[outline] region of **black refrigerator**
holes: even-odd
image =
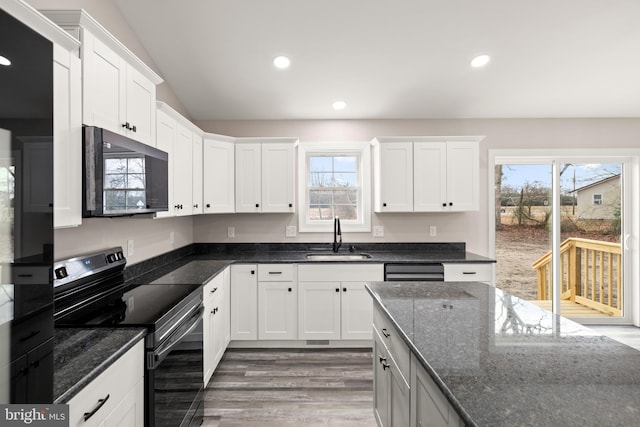
[[[53,250],[53,44],[0,8],[0,301],[0,403],[51,403],[53,398],[53,295],[52,278]]]

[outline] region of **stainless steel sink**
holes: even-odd
[[[363,253],[357,254],[350,254],[328,253],[315,253],[311,254],[307,254],[306,259],[314,261],[351,261],[362,260],[371,258],[370,254]]]

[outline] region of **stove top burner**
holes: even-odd
[[[122,249],[117,247],[100,252],[57,262],[54,267],[54,302],[56,327],[112,327],[116,326],[129,327],[146,327],[152,332],[160,329],[186,307],[201,304],[200,284],[139,284],[129,288],[124,281],[123,270],[127,260],[121,255]]]

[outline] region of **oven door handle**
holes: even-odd
[[[153,369],[165,358],[168,353],[188,335],[192,333],[198,326],[202,318],[204,308],[202,304],[189,320],[189,325],[184,332],[180,333],[177,338],[172,337],[165,343],[159,347],[153,352],[151,353],[152,359],[148,361],[148,368]]]

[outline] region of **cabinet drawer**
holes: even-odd
[[[293,281],[295,274],[295,264],[259,264],[258,267],[258,281],[276,281],[280,282],[287,281]]]
[[[391,322],[386,315],[378,305],[374,303],[374,309],[373,318],[375,333],[378,333],[382,342],[397,365],[399,370],[406,380],[409,378],[410,366],[410,351],[407,345],[402,338],[399,332]]]
[[[444,268],[444,275],[445,281],[471,281],[492,282],[494,281],[493,272],[493,263],[455,263],[453,264],[443,264]]]
[[[203,286],[203,300],[206,304],[212,299],[224,294],[224,284],[223,273],[221,272]]]
[[[69,408],[70,427],[86,427],[98,425],[111,413],[144,376],[144,352],[143,341],[140,341],[131,349],[84,388],[68,402]],[[94,414],[85,421],[84,416],[95,410]]]

